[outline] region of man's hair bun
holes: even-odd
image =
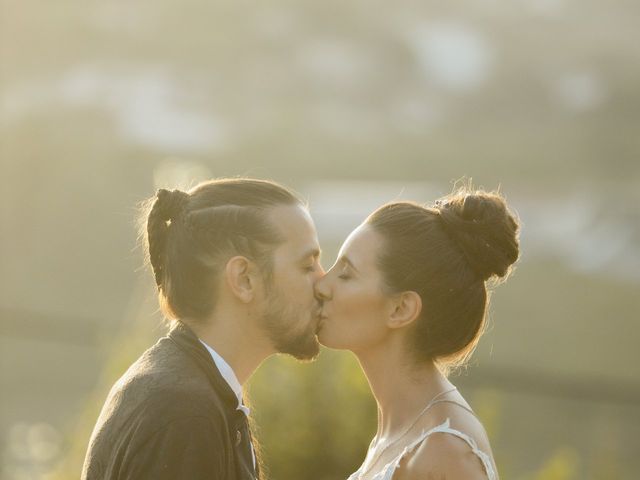
[[[156,207],[160,218],[166,221],[170,221],[174,220],[182,214],[189,199],[189,193],[177,189],[171,191],[164,189],[159,189],[156,194],[157,199],[154,206]]]
[[[165,256],[169,233],[170,224],[173,224],[183,213],[189,200],[189,194],[179,190],[173,190],[159,189],[157,192],[148,215],[147,226],[147,237],[149,258],[154,274],[157,286],[162,288],[166,264]]]
[[[485,281],[493,277],[501,279],[506,277],[519,256],[519,223],[516,216],[508,210],[504,197],[497,192],[473,191],[462,189],[436,202],[434,209],[438,212],[443,228],[456,246],[464,255],[471,268]]]

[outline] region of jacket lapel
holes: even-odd
[[[181,322],[177,322],[168,334],[168,338],[172,341],[193,360],[206,375],[212,387],[223,403],[229,422],[231,438],[236,458],[236,463],[239,469],[237,478],[257,478],[258,466],[257,458],[254,470],[253,465],[253,458],[251,446],[252,437],[247,418],[243,411],[237,409],[238,400],[235,394],[217,368],[209,352],[190,328]]]

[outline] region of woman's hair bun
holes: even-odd
[[[500,193],[478,190],[474,191],[464,188],[436,202],[434,209],[438,211],[442,226],[452,240],[462,252],[473,270],[484,280],[494,277],[503,278],[509,274],[511,265],[515,263],[519,256],[519,223],[516,216],[508,208],[504,198]]]

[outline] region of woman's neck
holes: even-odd
[[[422,365],[416,365],[414,361],[408,357],[403,342],[391,341],[364,352],[360,352],[356,354],[367,379],[378,406],[378,427],[376,436],[377,442],[393,439],[398,435],[403,433],[432,399],[437,395],[454,387],[437,368],[431,361]]]

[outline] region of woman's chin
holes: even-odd
[[[332,335],[330,330],[325,325],[318,331],[317,336],[319,343],[323,346],[332,349],[344,349],[345,347],[340,344],[337,340],[334,335]]]

